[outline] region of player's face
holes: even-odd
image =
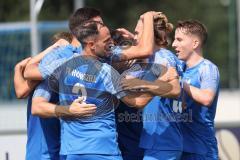
[[[143,24],[142,20],[138,20],[138,22],[135,28],[134,37],[134,41],[135,39],[136,43],[139,43],[139,39],[142,35],[143,29]]]
[[[194,43],[194,38],[190,33],[186,33],[184,29],[178,28],[177,30],[176,28],[174,42],[172,43],[172,47],[176,50],[176,54],[180,60],[187,61],[189,57],[190,57],[193,52],[195,48]]]
[[[112,45],[113,43],[112,39],[111,38],[110,32],[108,28],[109,27],[103,26],[99,28],[99,34],[97,38],[97,40],[95,44],[95,53],[98,57],[105,58],[110,56],[111,54],[110,50],[109,45]]]

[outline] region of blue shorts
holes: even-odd
[[[65,158],[60,160],[123,160],[121,156],[119,154],[119,156],[103,155],[87,155],[73,154],[74,155],[70,155],[62,156],[62,158]]]
[[[213,156],[211,155],[206,154],[206,155],[197,154],[195,153],[183,152],[182,155],[181,160],[218,160],[218,155]]]
[[[180,160],[181,158],[182,151],[178,151],[166,150],[153,150],[149,149],[151,150],[145,150],[144,155],[144,156],[143,160]]]

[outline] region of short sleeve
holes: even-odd
[[[201,78],[200,76],[201,86],[200,84],[201,89],[210,89],[214,91],[215,92],[216,92],[219,86],[219,83],[220,77],[218,69],[215,65],[211,64],[207,64],[201,68]]]
[[[155,58],[153,63],[155,64],[159,64],[164,66],[168,68],[171,67],[176,67],[176,64],[174,56],[169,53],[164,53],[158,52],[160,53],[156,53]]]
[[[150,68],[148,73],[145,77],[145,80],[154,80],[154,78],[156,79],[162,74],[163,68],[164,67],[168,68],[171,67],[176,67],[176,60],[174,55],[170,51],[165,49],[161,49],[160,51],[156,52],[152,60],[151,68]],[[152,78],[147,78],[150,77]]]
[[[49,76],[54,72],[56,68],[60,67],[62,64],[68,60],[73,57],[75,51],[76,52],[80,53],[80,49],[77,49],[70,45],[68,45],[66,46],[57,48],[52,51],[45,56],[42,60],[39,65],[39,70],[43,78],[44,79],[45,79]]]
[[[51,91],[47,82],[47,80],[46,82],[45,80],[41,82],[36,88],[33,95],[33,98],[38,97],[42,97],[49,101],[51,97]]]
[[[56,60],[51,63],[47,65],[39,65],[39,70],[43,78],[44,79],[45,79],[49,76],[52,75],[57,68],[64,64],[64,62],[65,62],[69,59],[65,58],[61,58],[61,59]]]

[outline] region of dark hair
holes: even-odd
[[[94,37],[99,34],[98,27],[98,23],[96,23],[92,21],[91,21],[87,23],[86,22],[83,24],[78,26],[73,29],[73,33],[81,44],[82,46],[82,48],[84,48],[86,44],[86,39],[90,37]]]
[[[126,46],[131,46],[136,45],[136,43],[134,39],[132,38],[125,38],[120,31],[116,30],[111,30],[110,35],[111,33],[111,37],[114,43],[114,45],[119,46],[124,46],[128,47]]]
[[[54,34],[52,38],[52,43],[54,43],[58,41],[60,39],[64,39],[68,41],[70,43],[71,43],[73,39],[73,35],[71,33],[67,32],[60,32],[55,34]]]
[[[154,19],[154,31],[155,43],[161,46],[162,46],[166,47],[168,44],[167,37],[168,39],[168,34],[172,32],[173,28],[173,25],[170,23],[168,23],[168,20],[165,14],[161,13],[160,16]]]
[[[206,29],[205,25],[196,20],[187,20],[185,21],[178,21],[177,29],[180,28],[180,29],[184,29],[185,33],[187,34],[189,33],[195,35],[199,37],[201,41],[201,44],[204,45],[206,43],[208,35],[207,33],[207,29]]]
[[[100,16],[101,16],[101,12],[98,10],[94,8],[83,7],[85,8],[80,8],[77,10],[70,16],[69,21],[69,28],[72,33],[74,29],[74,28],[80,25],[85,22],[90,20],[95,17]]]

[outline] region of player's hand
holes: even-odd
[[[134,34],[131,33],[131,32],[124,28],[119,28],[115,30],[119,31],[122,35],[122,36],[128,39],[133,39],[134,38]]]
[[[149,11],[147,12],[146,12],[140,16],[140,19],[144,20],[143,19],[152,17],[154,19],[159,18],[157,17],[161,17],[162,13],[163,12]]]
[[[167,74],[166,77],[167,77],[167,81],[169,82],[175,79],[179,79],[179,78],[178,74],[175,68],[173,67],[169,67],[166,74]]]
[[[166,16],[166,15],[161,12],[152,12],[154,20],[155,19],[159,19],[157,18],[164,19],[167,23],[168,21],[168,20]]]
[[[32,57],[28,57],[24,59],[17,64],[15,68],[16,69],[24,70],[27,64],[31,58]]]
[[[175,68],[173,67],[169,67],[164,75],[160,76],[158,79],[166,82],[169,82],[175,79],[179,79],[178,73],[177,72]]]
[[[75,117],[81,118],[82,117],[89,117],[93,115],[96,111],[97,108],[95,104],[87,104],[84,102],[83,101],[83,97],[82,99],[81,97],[73,101],[69,108],[69,112]]]

